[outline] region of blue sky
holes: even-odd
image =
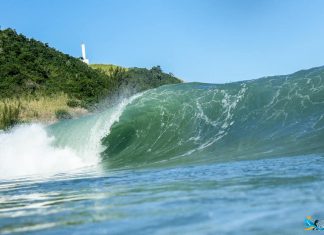
[[[324,65],[324,1],[319,0],[209,0],[49,0],[0,0],[0,24],[2,28],[11,27],[28,36],[48,43],[59,50],[77,57],[81,54],[80,43],[85,42],[87,49],[87,54],[91,63],[110,63],[130,67],[149,67],[160,64],[165,71],[173,73],[186,81],[196,81],[212,83],[221,83],[240,80],[252,79],[264,76],[290,73],[301,69]]]

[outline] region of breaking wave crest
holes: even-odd
[[[212,84],[191,83],[163,86],[123,100],[116,105],[98,113],[89,115],[78,119],[62,121],[50,126],[36,124],[19,126],[8,132],[0,132],[0,166],[1,178],[22,176],[32,174],[56,174],[90,166],[114,168],[157,166],[173,164],[189,164],[243,160],[294,155],[324,154],[324,79],[324,68],[320,67],[286,76],[269,77],[255,80],[218,85]]]

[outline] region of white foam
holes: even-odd
[[[107,113],[97,114],[94,123],[82,123],[82,125],[90,125],[85,128],[86,132],[81,134],[86,136],[85,141],[77,142],[72,145],[53,145],[56,141],[55,137],[48,134],[46,130],[46,126],[39,124],[33,124],[18,126],[13,129],[9,132],[0,132],[0,179],[17,178],[17,177],[35,175],[51,175],[61,173],[68,173],[72,170],[75,170],[90,166],[98,165],[100,161],[100,154],[103,149],[101,144],[101,140],[105,135],[109,134],[110,129],[113,124],[118,121],[126,106],[142,94],[138,94],[128,99],[124,99]],[[73,135],[81,135],[75,130],[68,129],[64,131],[70,133],[63,133],[56,138],[61,138],[64,134],[74,140]],[[68,137],[63,140],[68,141]]]
[[[69,170],[83,167],[85,164],[71,148],[56,148],[52,146],[54,139],[47,134],[45,127],[39,124],[33,124],[16,127],[10,132],[0,133],[0,178],[4,179],[23,176],[26,175],[39,175],[50,174],[69,171]]]

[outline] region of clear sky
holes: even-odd
[[[164,71],[173,73],[186,81],[196,81],[214,83],[219,83],[256,78],[264,76],[290,73],[301,69],[324,65],[324,0],[318,0],[134,0],[0,0],[0,24],[2,29],[10,27],[28,36],[48,43],[59,50],[77,57],[81,55],[80,43],[85,42],[87,49],[87,54],[91,63],[110,63],[130,67],[149,67],[160,64]]]

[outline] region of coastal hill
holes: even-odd
[[[160,66],[155,66],[150,69],[133,67],[134,68],[124,68],[120,66],[103,64],[93,64],[89,66],[103,72],[113,80],[116,81],[119,87],[126,87],[137,92],[138,92],[168,84],[181,83],[182,81],[174,76],[172,73],[167,73],[169,74],[163,72]]]
[[[36,40],[28,38],[12,29],[0,30],[0,129],[4,129],[18,122],[26,122],[35,120],[46,121],[53,121],[58,118],[68,118],[73,115],[85,112],[103,99],[115,96],[119,92],[121,88],[130,90],[130,94],[167,84],[180,83],[181,81],[172,75],[164,73],[158,65],[151,69],[139,68],[123,68],[119,66],[105,65],[88,65],[76,58],[58,51],[47,44]]]

